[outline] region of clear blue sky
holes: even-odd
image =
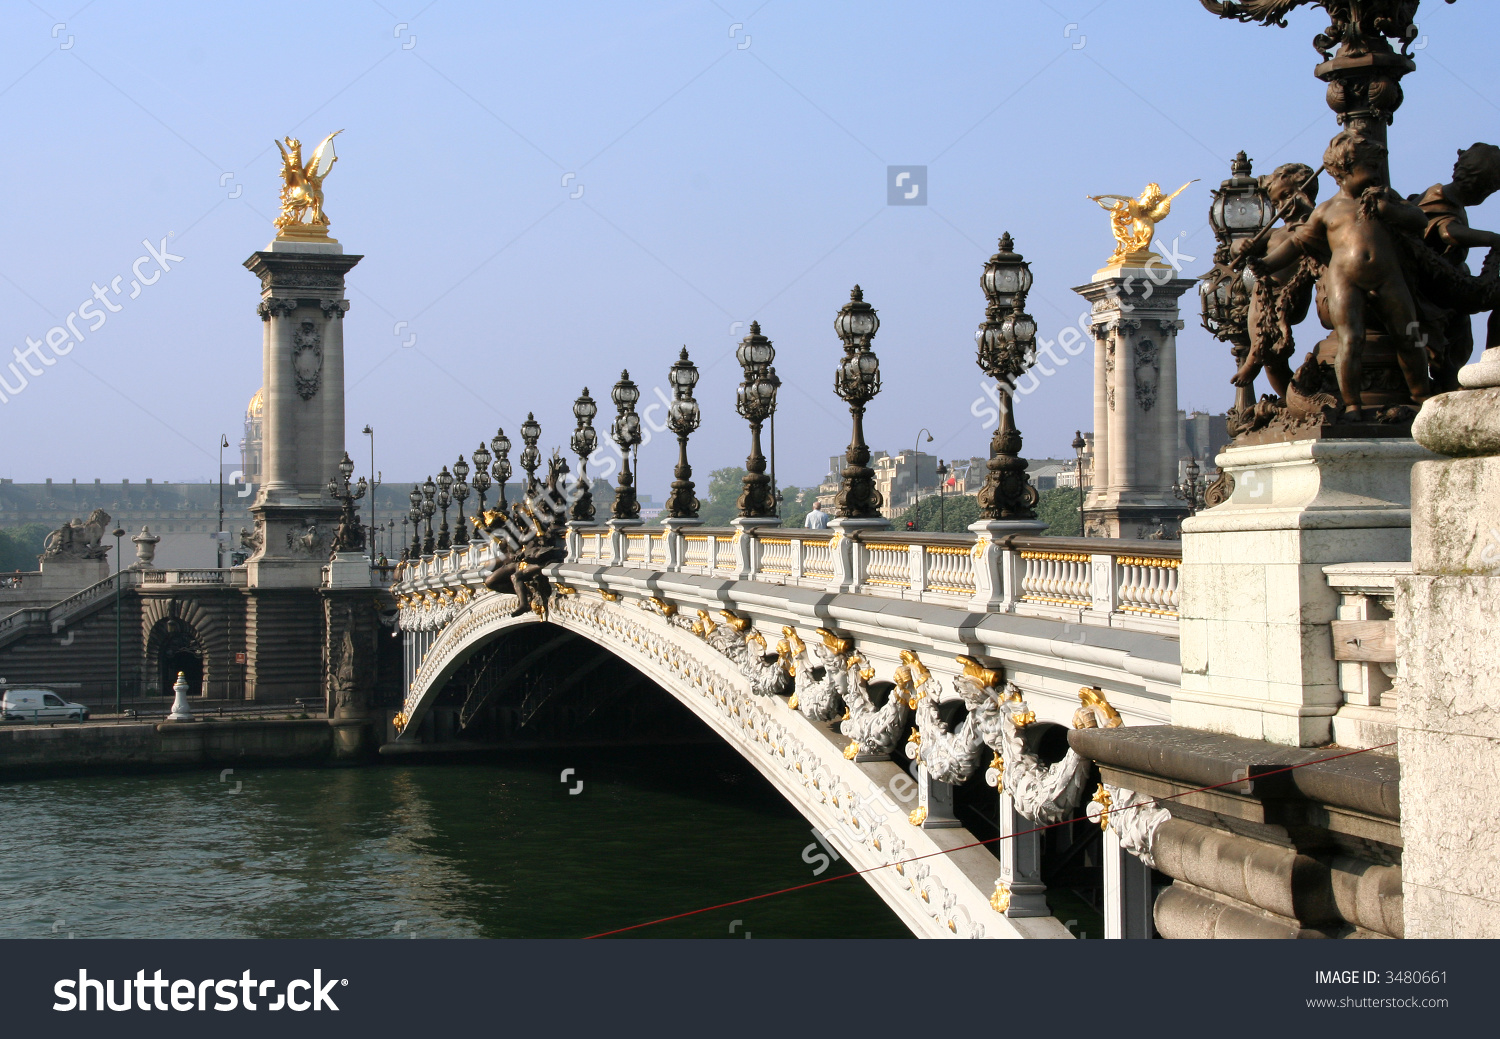
[[[971,335],[984,307],[977,277],[1000,232],[1010,230],[1036,273],[1031,310],[1049,338],[1083,311],[1075,293],[1111,250],[1105,216],[1083,196],[1203,178],[1178,200],[1161,236],[1183,233],[1190,274],[1209,266],[1208,191],[1243,147],[1262,173],[1287,160],[1317,163],[1334,127],[1309,40],[1327,22],[1316,9],[1296,12],[1286,30],[1219,22],[1194,4],[1130,0],[915,4],[684,0],[663,3],[471,4],[456,1],[226,4],[45,0],[6,5],[0,108],[11,156],[0,174],[9,233],[0,262],[0,327],[6,352],[45,332],[116,275],[128,291],[142,240],[166,237],[183,260],[0,409],[6,454],[0,472],[17,480],[210,478],[220,432],[238,442],[244,405],[261,381],[257,282],[240,264],[271,238],[278,178],[273,138],[290,133],[310,143],[340,127],[339,163],[325,186],[334,236],[365,258],[350,276],[346,325],[349,447],[364,471],[366,422],[378,430],[378,465],[391,479],[423,476],[535,410],[547,445],[566,443],[571,400],[586,383],[600,399],[626,366],[650,398],[684,343],[702,368],[703,427],[691,444],[702,487],[711,467],[742,462],[749,435],[734,409],[734,345],[754,318],[774,341],[783,382],[777,440],[781,482],[813,483],[848,439],[848,414],[830,389],[839,346],[831,321],[856,281],[879,311],[884,388],[866,422],[873,446],[898,451],[929,426],[944,457],[984,453],[989,437],[969,411],[981,391]],[[1392,134],[1395,187],[1413,193],[1448,175],[1456,148],[1499,137],[1500,71],[1491,58],[1500,15],[1494,3],[1428,1],[1421,14],[1424,37]],[[1084,355],[1020,402],[1028,455],[1066,455],[1075,428],[1090,426],[1091,364]],[[1200,330],[1191,296],[1179,350],[1181,405],[1219,411],[1230,401],[1228,351]],[[886,166],[927,164],[930,206],[886,206]],[[643,491],[664,492],[676,447],[662,437],[642,449]],[[1500,229],[1500,205],[1476,211],[1474,223]]]

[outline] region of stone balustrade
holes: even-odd
[[[800,587],[840,589],[863,594],[1174,634],[1179,604],[1178,571],[1182,553],[1177,543],[1089,538],[1057,538],[1015,535],[988,541],[969,533],[855,532],[764,527],[746,529],[698,527],[683,528],[575,526],[569,531],[566,562],[726,577]],[[496,558],[494,545],[475,543],[397,565],[395,584],[489,568]]]

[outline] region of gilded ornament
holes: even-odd
[[[1077,694],[1083,706],[1075,713],[1074,728],[1114,728],[1123,726],[1123,719],[1107,700],[1100,687],[1081,687]]]
[[[911,825],[918,826],[922,825],[927,817],[928,811],[925,806],[921,806],[909,813],[908,820]]]
[[[982,687],[989,688],[996,686],[1000,680],[1000,674],[997,670],[985,668],[974,658],[967,656],[958,656],[954,659],[962,666],[964,676],[972,679]]]
[[[989,901],[995,911],[1002,914],[1006,913],[1010,905],[1011,893],[1007,884],[997,878],[995,890]]]
[[[1092,798],[1092,802],[1100,804],[1103,810],[1099,813],[1099,824],[1102,831],[1109,829],[1109,814],[1112,808],[1112,798],[1104,784],[1100,783]]]
[[[603,589],[599,589],[599,594],[604,600],[612,603],[620,601],[621,595],[617,593]]]
[[[1154,182],[1148,183],[1138,198],[1112,194],[1086,196],[1110,213],[1111,230],[1117,244],[1114,251],[1106,262],[1105,268],[1133,265],[1147,266],[1150,261],[1163,262],[1158,255],[1150,251],[1156,225],[1169,215],[1172,201],[1197,179],[1188,182],[1170,195],[1163,195],[1160,185]]]
[[[843,756],[848,760],[854,760],[860,751],[859,745],[857,741],[852,741],[844,748]]]
[[[341,130],[329,135],[320,143],[309,161],[303,163],[300,140],[288,137],[276,143],[284,159],[280,173],[284,183],[280,193],[281,212],[274,222],[280,238],[314,238],[328,240],[329,219],[323,209],[323,182],[337,160],[332,143]]]
[[[838,655],[842,655],[848,652],[852,645],[852,641],[837,635],[828,629],[819,627],[815,632],[820,636],[826,648]]]

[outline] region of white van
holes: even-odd
[[[85,721],[89,718],[89,709],[84,705],[66,701],[54,692],[39,688],[24,689],[6,689],[0,697],[0,716],[6,721],[45,721],[62,720]]]

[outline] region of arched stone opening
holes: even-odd
[[[202,695],[205,689],[204,680],[207,668],[207,654],[200,636],[192,625],[179,617],[166,617],[159,620],[152,626],[147,642],[146,666],[147,694],[171,696],[178,673],[182,673],[189,686],[189,695],[196,696]]]

